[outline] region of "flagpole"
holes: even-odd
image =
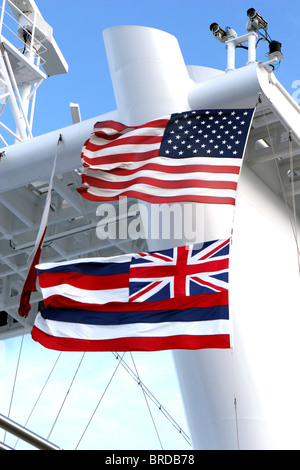
[[[62,140],[62,136],[60,133],[57,143],[55,155],[51,174],[45,204],[39,229],[34,247],[28,258],[27,265],[28,263],[29,270],[26,278],[24,284],[20,299],[20,304],[18,312],[21,317],[27,317],[31,309],[30,300],[32,292],[36,292],[37,290],[36,286],[37,278],[37,271],[35,267],[39,262],[44,238],[46,233],[49,214],[51,202],[51,198],[54,176],[55,175],[59,144]]]

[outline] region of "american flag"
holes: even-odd
[[[254,111],[253,109],[229,109],[225,110],[204,110],[173,114],[137,127],[129,127],[114,121],[96,122],[93,134],[84,145],[81,156],[85,170],[82,176],[83,186],[78,190],[85,198],[95,201],[115,200],[122,196],[132,197],[149,202],[156,203],[185,201],[192,202],[224,204],[235,204],[238,179]]]
[[[109,258],[97,258],[38,265],[37,270],[45,304],[45,308],[37,315],[32,332],[32,338],[50,349],[62,350],[101,351],[113,351],[183,349],[230,348],[229,308],[228,301],[228,265],[230,240],[217,240],[198,245],[152,253],[127,254]],[[157,286],[159,276],[164,281]],[[142,285],[138,285],[139,279]]]

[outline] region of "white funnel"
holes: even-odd
[[[188,90],[193,84],[189,76],[176,38],[168,33],[154,29],[137,26],[120,26],[107,29],[103,33],[109,66],[119,113],[123,122],[129,125],[138,125],[169,113],[190,110],[188,103]]]

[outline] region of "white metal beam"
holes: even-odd
[[[81,160],[80,158],[82,147],[93,131],[94,124],[98,121],[112,119],[118,120],[118,111],[112,111],[81,122],[49,133],[0,150],[1,160],[0,185],[0,193],[42,179],[48,179],[52,169],[55,154],[59,137],[61,135],[63,140],[59,150],[59,156],[56,167],[56,173],[64,173],[68,171],[72,171],[81,166]]]

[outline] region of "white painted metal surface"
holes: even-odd
[[[58,129],[44,135],[35,137],[20,144],[15,144],[2,149],[1,170],[1,176],[0,193],[35,181],[49,178],[53,164],[53,160],[59,136],[63,136],[64,147],[61,151],[62,154],[66,153],[71,157],[67,158],[60,158],[57,163],[58,167],[57,172],[62,173],[73,170],[81,166],[80,156],[82,147],[84,143],[92,132],[94,124],[99,120],[113,119],[118,120],[119,116],[118,111],[112,111],[64,128]],[[20,169],[16,175],[15,168]],[[22,151],[20,151],[20,145],[22,145]]]
[[[298,381],[292,371],[298,364],[299,348],[289,334],[291,323],[299,327],[298,304],[299,273],[297,262],[297,253],[285,204],[245,165],[242,174],[235,217],[231,268],[231,295],[234,347],[232,351],[175,351],[174,356],[191,433],[195,449],[267,449],[299,446],[294,433],[300,415],[296,397],[300,390]],[[126,122],[138,124],[157,116],[183,110],[186,103],[181,93],[172,95],[168,101],[162,101],[161,94],[171,85],[177,87],[176,77],[184,77],[183,63],[176,45],[163,33],[147,29],[139,29],[138,41],[132,39],[136,29],[128,27],[109,29],[109,44],[107,48],[111,70],[120,116]],[[273,77],[264,67],[251,61],[246,67],[224,74],[219,74],[192,87],[186,79],[177,85],[183,88],[183,95],[188,91],[189,109],[255,106],[261,93],[264,108],[276,111],[284,105],[285,111],[293,109],[298,116],[299,112],[286,95],[280,95],[280,100],[268,99]],[[230,235],[232,217],[231,208],[204,207],[204,239],[219,238]],[[160,47],[165,55],[177,58],[172,65],[172,77],[163,76],[158,56]],[[287,408],[283,387],[293,388],[294,414],[286,413]],[[165,240],[148,240],[149,249],[159,249],[165,246]],[[152,57],[149,48],[155,50],[156,60],[145,65],[146,57]],[[135,58],[143,50],[144,68]],[[144,86],[147,68],[151,66],[151,81],[147,72],[147,86]],[[246,156],[255,158],[254,144]],[[288,321],[283,327],[282,310]],[[280,376],[285,378],[284,387],[280,386]],[[125,41],[130,37],[131,48]],[[157,83],[161,92],[156,95]],[[287,355],[283,360],[282,347]],[[203,235],[203,230],[199,226],[199,234]],[[132,95],[134,89],[138,90],[137,95]],[[264,124],[268,124],[269,114]],[[273,361],[276,357],[276,367]]]
[[[193,84],[188,74],[180,49],[178,42],[174,36],[159,30],[137,26],[119,26],[105,30],[103,35],[118,109],[121,119],[129,125],[133,125],[148,121],[159,116],[188,109],[187,92]]]
[[[296,430],[300,414],[298,395],[300,391],[300,380],[295,372],[300,354],[297,338],[299,323],[299,274],[296,247],[285,205],[245,164],[240,181],[234,227],[230,267],[230,297],[234,347],[232,352],[219,351],[179,352],[174,353],[194,445],[199,449],[299,449],[299,438]]]
[[[4,110],[6,103],[10,105],[12,118],[5,113],[1,118],[0,125],[5,135],[0,134],[1,141],[7,146],[12,143],[11,136],[18,143],[33,137],[32,131],[36,94],[38,88],[43,81],[49,76],[68,72],[68,66],[54,39],[52,27],[46,23],[33,0],[3,0],[0,9],[0,36],[1,44],[0,67],[0,80],[3,91],[1,95],[3,105],[1,106],[0,115]],[[6,121],[12,120],[12,124],[8,126]]]
[[[300,181],[295,181],[295,191],[291,192],[289,131],[292,131],[294,165],[300,168],[299,131],[299,109],[265,64],[252,63],[226,73],[202,67],[186,67],[176,39],[166,33],[149,28],[122,26],[106,30],[104,36],[118,110],[3,149],[1,155],[0,194],[0,250],[2,260],[0,266],[0,306],[12,318],[17,318],[18,298],[26,272],[26,258],[35,237],[43,204],[43,189],[49,176],[59,133],[63,136],[64,147],[59,160],[53,196],[53,213],[50,218],[49,244],[43,255],[53,261],[93,255],[97,249],[108,255],[131,250],[139,251],[139,246],[128,240],[92,244],[87,226],[95,228],[97,204],[80,206],[75,187],[79,182],[81,144],[88,138],[95,122],[108,117],[129,124],[137,125],[159,116],[192,108],[250,106],[258,104],[250,136],[240,183],[235,215],[231,267],[231,298],[234,351],[177,351],[174,355],[187,416],[194,445],[198,449],[239,449],[299,448],[296,430],[300,418],[299,399],[300,387],[296,373],[299,357],[297,334],[299,330],[299,276],[296,247],[287,206],[292,210],[293,194],[299,219]],[[199,240],[229,237],[233,218],[233,207],[203,206],[204,228],[201,219],[198,229]],[[16,334],[18,323],[0,326],[0,335]],[[169,241],[149,239],[148,249],[163,249]],[[40,296],[37,292],[32,314],[26,323],[30,328]],[[16,202],[20,196],[23,202],[21,211]],[[17,165],[19,169],[17,176],[14,170]]]
[[[4,0],[3,5],[7,4],[18,22],[29,26],[29,30],[39,43],[34,45],[34,46],[42,49],[43,61],[43,67],[48,77],[59,74],[63,74],[68,72],[68,65],[55,40],[53,34],[53,28],[45,21],[34,0]]]

